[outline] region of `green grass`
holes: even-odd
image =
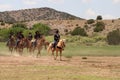
[[[120,56],[120,46],[87,46],[78,44],[70,43],[66,46],[64,53],[64,55],[80,56]]]
[[[73,56],[120,56],[120,46],[106,46],[108,45],[104,46],[87,46],[74,43],[66,43],[66,47],[64,51],[63,52],[63,56],[70,58]],[[6,48],[5,43],[0,43],[0,55],[10,55],[10,54],[7,47]],[[46,54],[47,56],[47,51],[43,48],[41,52],[41,54],[45,56]],[[26,50],[23,51],[25,52],[24,55],[29,55]],[[35,54],[38,52],[36,51],[34,54]]]

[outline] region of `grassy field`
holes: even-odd
[[[64,51],[63,52],[63,56],[69,57],[76,56],[120,56],[120,46],[106,46],[108,45],[104,46],[90,46],[82,45],[74,43],[66,43],[66,47]],[[10,54],[7,47],[6,48],[5,43],[0,43],[0,55],[10,55]],[[42,55],[47,55],[47,51],[43,48],[42,52],[41,50]],[[27,50],[24,50],[24,55],[27,55],[30,54],[25,51]],[[35,54],[38,52],[33,53]]]
[[[29,57],[30,53],[29,55],[25,49],[22,57],[18,56],[14,56],[14,54],[18,54],[14,52],[13,53],[12,57],[11,54],[5,44],[7,43],[1,42],[0,45],[0,80],[120,80],[120,76],[119,78],[120,72],[120,66],[119,59],[118,59],[120,56],[120,46],[99,45],[91,45],[93,46],[83,44],[82,45],[80,41],[72,42],[74,41],[68,41],[70,42],[66,42],[66,47],[64,51],[63,52],[63,56],[65,56],[65,60],[67,61],[62,61],[62,62],[58,60],[58,61],[53,60],[50,58],[49,57],[46,50],[44,49],[41,51],[42,55],[42,57],[38,58],[33,57]],[[49,38],[48,36],[49,41],[52,41],[50,36]],[[82,59],[82,57],[87,57],[87,59]],[[37,52],[35,52],[34,55],[35,56]],[[95,42],[93,41],[91,40],[91,42]],[[89,42],[88,40],[87,42]],[[99,58],[100,56],[100,60]],[[111,58],[112,57],[114,58]]]

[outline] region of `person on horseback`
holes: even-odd
[[[55,49],[56,46],[60,39],[59,30],[56,30],[55,34],[54,35],[54,39],[53,48]]]
[[[16,47],[19,43],[21,39],[22,40],[24,37],[23,33],[22,32],[21,30],[20,32],[18,32],[16,36],[17,39],[16,43]]]
[[[36,31],[34,37],[35,41],[34,43],[35,47],[37,44],[37,40],[41,38],[41,35],[39,31]]]
[[[8,44],[11,38],[14,37],[14,33],[12,32],[10,32],[8,38],[7,44],[6,44],[8,47]]]
[[[29,32],[28,36],[28,40],[30,40],[31,41],[33,37],[31,32]]]

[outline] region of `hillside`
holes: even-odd
[[[76,25],[78,25],[80,27],[84,28],[85,24],[86,25],[87,20],[42,20],[38,21],[34,21],[26,22],[26,23],[28,27],[32,27],[33,25],[37,23],[41,23],[49,25],[51,28],[52,29],[59,29],[61,33],[62,34],[66,34],[66,32],[64,31],[68,30],[68,32],[72,31],[73,29],[77,27]],[[85,31],[89,34],[87,35],[91,35],[89,36],[97,34],[100,35],[107,35],[109,31],[110,32],[111,31],[119,28],[120,30],[120,20],[116,20],[118,19],[114,20],[114,24],[112,21],[113,20],[102,20],[105,24],[105,29],[101,32],[96,33],[93,31],[94,27],[93,25],[97,22],[96,20],[94,24],[87,24],[88,25],[88,29]]]
[[[66,30],[68,34],[69,32],[73,31],[72,30],[78,26],[84,28],[85,24],[86,25],[87,20],[74,16],[64,12],[57,11],[53,9],[45,7],[46,8],[40,8],[28,9],[22,10],[12,11],[0,12],[0,23],[1,24],[1,20],[3,22],[8,22],[4,24],[6,25],[1,25],[0,25],[0,30],[2,28],[8,28],[12,26],[13,25],[8,23],[12,23],[21,22],[26,24],[28,28],[32,27],[34,24],[39,23],[47,24],[52,30],[57,29],[59,29],[61,34],[66,34]],[[89,36],[96,35],[96,34],[99,35],[107,35],[108,33],[109,32],[118,28],[120,29],[120,19],[115,19],[113,23],[113,20],[102,20],[105,24],[105,29],[103,31],[96,33],[92,30],[94,30],[94,26],[97,21],[95,19],[95,23],[91,24],[87,24],[88,25],[88,29],[86,31]]]
[[[51,8],[43,7],[45,8],[40,8],[28,9],[22,10],[10,11],[0,12],[0,21],[9,22],[13,23],[16,22],[32,21],[45,20],[55,20],[53,19],[62,20],[70,20],[70,19],[74,20],[78,19],[76,20],[81,19],[83,19],[78,17],[77,17],[67,13],[58,11]]]

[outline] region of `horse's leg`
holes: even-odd
[[[54,60],[56,60],[56,56],[55,58],[54,53],[55,50],[51,48],[52,54],[52,55],[54,58]]]
[[[40,51],[40,50],[38,48],[37,59],[40,54],[41,56]]]
[[[60,50],[60,61],[62,61],[62,57],[61,59],[62,55],[62,50]]]
[[[12,54],[13,48],[12,46],[10,52],[11,50],[11,54]]]
[[[56,56],[55,60],[57,60],[58,53],[58,49],[56,49]]]

